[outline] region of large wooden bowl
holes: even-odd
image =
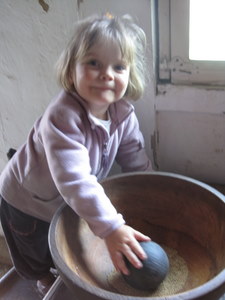
[[[66,205],[60,208],[54,217],[50,227],[49,242],[53,259],[64,282],[79,300],[96,300],[103,299],[118,300],[151,299],[184,300],[201,299],[210,300],[219,299],[225,292],[225,196],[213,188],[205,184],[190,178],[174,174],[161,172],[155,173],[139,173],[119,175],[106,179],[102,183],[106,193],[120,213],[122,213],[128,224],[148,235],[167,250],[174,252],[183,264],[181,269],[178,264],[174,270],[174,257],[170,258],[171,274],[179,272],[179,277],[170,283],[170,287],[177,286],[173,292],[163,294],[159,296],[134,293],[112,284],[113,267],[103,240],[93,235],[85,221],[80,218]]]

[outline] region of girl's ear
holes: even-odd
[[[76,82],[75,71],[70,71],[69,78],[69,83],[71,90],[75,90],[76,89],[75,86]]]
[[[70,71],[69,77],[69,81],[70,85],[74,85],[75,79],[75,72],[71,71]]]

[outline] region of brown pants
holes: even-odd
[[[51,267],[54,267],[49,248],[48,241],[48,232],[50,224],[26,214],[10,205],[1,197],[0,215],[2,226],[9,249],[14,266],[19,275],[24,278],[34,280],[38,280],[47,275]]]

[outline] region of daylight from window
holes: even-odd
[[[225,25],[225,0],[190,0],[190,8],[189,31],[189,60],[198,60],[221,61],[225,61],[225,31],[224,33]]]

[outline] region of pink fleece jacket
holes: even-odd
[[[101,238],[105,237],[125,222],[121,214],[116,211],[110,200],[106,195],[99,181],[107,176],[115,159],[119,164],[124,172],[151,170],[151,164],[145,152],[143,138],[132,105],[123,99],[111,105],[109,109],[112,122],[109,135],[103,126],[99,125],[89,112],[86,103],[76,94],[62,91],[50,104],[41,118],[36,121],[26,141],[7,164],[0,177],[0,193],[7,202],[26,213],[49,222],[59,206],[64,201],[81,217],[85,219],[93,232]]]

